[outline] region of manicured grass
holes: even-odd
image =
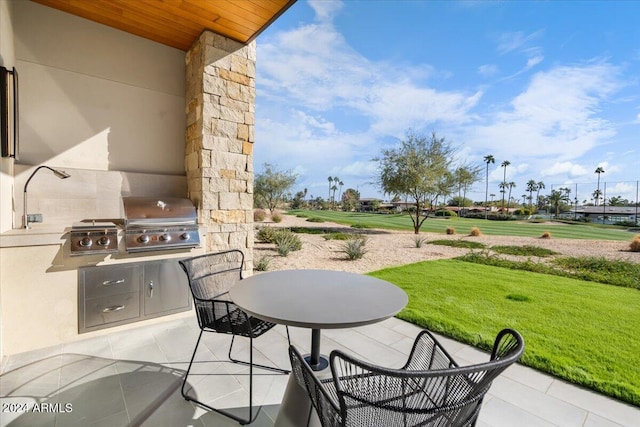
[[[454,227],[459,235],[470,234],[472,227],[478,227],[485,235],[498,235],[540,237],[544,231],[550,231],[554,238],[562,238],[631,241],[635,234],[621,229],[584,224],[561,224],[555,225],[513,221],[495,221],[480,219],[454,218],[428,218],[421,227],[421,231],[429,232],[444,233],[447,227]],[[289,212],[292,214],[305,216],[309,218],[317,218],[347,225],[356,225],[360,227],[393,229],[400,230],[414,230],[409,215],[397,214],[380,214],[349,212],[297,210]]]
[[[526,347],[522,363],[627,402],[640,406],[640,341],[637,336],[640,329],[640,292],[635,289],[616,287],[573,279],[462,262],[458,260],[438,260],[385,269],[370,274],[398,285],[409,294],[409,304],[397,317],[453,338],[489,350],[498,331],[506,327],[514,328],[524,335]]]

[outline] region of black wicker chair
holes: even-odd
[[[323,427],[346,426],[352,427],[399,426],[474,426],[484,397],[495,378],[509,366],[519,359],[524,349],[524,341],[519,333],[510,329],[503,329],[496,338],[490,360],[482,364],[460,367],[428,331],[423,331],[418,335],[406,365],[399,369],[388,369],[357,360],[338,350],[331,351],[330,360],[332,377],[319,381],[295,347],[289,347],[293,373],[300,386],[306,389]]]
[[[253,413],[252,397],[253,387],[253,366],[285,374],[290,374],[288,370],[253,363],[253,340],[273,328],[276,325],[251,316],[244,312],[232,302],[228,294],[228,289],[235,283],[242,278],[242,270],[244,263],[244,254],[238,250],[230,250],[221,252],[202,255],[179,261],[188,278],[189,285],[193,298],[199,326],[201,330],[187,371],[184,378],[181,391],[184,398],[210,410],[214,411],[233,419],[242,424],[247,424],[252,422],[259,412]],[[188,395],[186,389],[186,384],[203,332],[214,332],[232,335],[228,356],[232,362],[249,366],[249,418],[243,418],[224,410],[212,407]],[[250,341],[249,362],[232,358],[233,344],[236,336],[248,337]],[[290,345],[289,331],[287,327],[287,336]]]

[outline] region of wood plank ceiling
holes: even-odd
[[[242,43],[250,42],[293,4],[297,0],[32,0],[38,3],[115,28],[170,46],[187,51],[204,30],[209,30]]]

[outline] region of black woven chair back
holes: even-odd
[[[293,371],[301,385],[306,387],[324,426],[374,427],[379,426],[474,426],[478,416],[482,401],[493,380],[509,366],[520,358],[524,348],[524,341],[518,332],[506,328],[497,335],[490,361],[481,364],[459,367],[453,359],[428,331],[422,331],[417,338],[406,365],[399,369],[387,369],[358,360],[338,350],[331,352],[330,360],[333,380],[319,382],[309,377],[311,371],[302,366],[293,366]],[[299,365],[295,361],[296,355],[290,351],[292,364]]]
[[[201,328],[207,328],[224,333],[234,333],[245,335],[244,327],[240,330],[235,331],[233,326],[246,323],[246,315],[233,304],[228,296],[228,291],[238,280],[242,279],[242,270],[244,263],[244,254],[238,250],[231,250],[222,252],[206,254],[180,261],[180,264],[187,275],[190,288],[193,298],[198,321]]]

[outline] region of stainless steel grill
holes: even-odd
[[[178,198],[123,197],[124,214],[125,248],[127,252],[135,252],[184,248],[191,248],[199,246],[200,240],[198,229],[196,209],[190,199]]]
[[[92,220],[72,224],[70,235],[70,253],[72,256],[81,255],[118,253],[118,240],[116,224],[112,222]]]

